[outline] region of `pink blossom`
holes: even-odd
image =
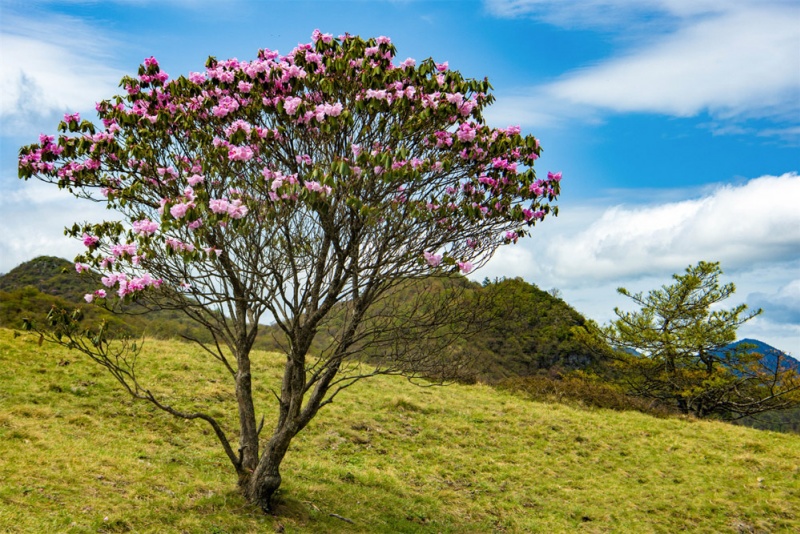
[[[196,84],[200,84],[204,83],[206,78],[204,73],[195,72],[191,72],[189,75],[188,79],[192,82]]]
[[[343,109],[343,105],[338,102],[334,104],[327,105],[326,112],[328,115],[336,117],[340,115]]]
[[[519,237],[516,231],[508,231],[504,234],[504,238],[509,241],[516,243]]]
[[[147,58],[144,61],[144,65],[147,67],[157,67],[158,65],[158,61],[152,56]]]
[[[127,283],[127,278],[125,274],[121,273],[115,273],[117,274],[112,274],[108,276],[101,278],[101,283],[106,287],[112,287],[118,283],[123,282]]]
[[[76,113],[72,114],[65,114],[63,118],[65,122],[70,123],[74,121],[75,122],[80,122],[80,115],[79,113]]]
[[[459,92],[454,93],[449,93],[444,96],[448,102],[457,106],[459,106],[464,102],[463,95]]]
[[[317,192],[324,194],[330,194],[333,189],[329,186],[323,185],[315,181],[308,181],[304,183],[307,190]]]
[[[492,188],[497,185],[497,180],[494,179],[488,176],[480,176],[478,180],[479,182],[480,183],[488,186]]]
[[[458,262],[459,269],[462,274],[467,274],[472,271],[474,267],[472,263],[468,261],[464,261],[466,262]]]
[[[217,117],[223,117],[232,112],[236,111],[239,107],[239,103],[235,99],[228,96],[223,96],[225,97],[220,98],[218,105],[212,108],[212,114]]]
[[[230,148],[228,154],[229,160],[234,161],[245,161],[249,160],[253,158],[254,154],[253,150],[248,146],[244,146],[238,147],[234,146]]]
[[[173,180],[171,179],[177,178],[178,174],[174,168],[171,166],[166,168],[162,167],[157,167],[157,175],[164,177],[168,180]]]
[[[541,181],[537,181],[533,183],[529,186],[529,191],[537,196],[539,196],[543,195],[544,191]]]
[[[229,138],[235,134],[239,130],[245,131],[245,134],[249,136],[252,130],[251,125],[247,122],[240,119],[233,122],[229,127],[225,129],[225,133]]]
[[[241,219],[249,212],[248,207],[242,204],[241,200],[237,199],[231,202],[228,207],[227,211],[230,217],[234,219]]]
[[[312,41],[315,43],[320,40],[327,44],[331,43],[333,38],[332,34],[328,33],[326,34],[322,34],[319,29],[315,29],[311,37]]]
[[[218,214],[224,214],[228,212],[229,203],[227,199],[213,199],[209,201],[209,208],[213,213]]]
[[[553,181],[559,182],[560,181],[562,177],[562,173],[560,172],[555,173],[549,172],[548,173],[548,180]]]
[[[89,265],[81,263],[75,263],[75,268],[78,273],[81,273],[90,269]]]
[[[91,248],[95,246],[99,243],[99,238],[90,235],[86,233],[84,233],[82,237],[82,241],[85,246]]]
[[[204,181],[204,177],[199,174],[195,174],[187,178],[187,182],[192,186],[195,186]]]
[[[248,93],[250,92],[252,88],[252,84],[244,81],[240,81],[238,84],[238,88],[240,92],[244,93]]]
[[[94,295],[90,293],[84,295],[84,298],[87,303],[91,303],[93,301],[94,297]]]
[[[189,243],[185,243],[173,238],[167,238],[165,241],[166,245],[172,249],[177,252],[183,251],[190,252],[194,251],[194,246]]]
[[[369,99],[387,100],[388,94],[386,90],[378,90],[368,89],[365,93],[365,97]]]
[[[112,246],[111,251],[115,257],[119,257],[123,256],[127,254],[132,256],[136,254],[137,250],[135,244],[129,243],[124,244],[119,244]]]
[[[443,72],[449,69],[449,64],[446,60],[445,62],[436,64],[436,68],[439,72]]]
[[[463,142],[475,140],[476,132],[474,126],[470,125],[466,123],[462,123],[459,128],[456,134],[459,140]]]
[[[339,116],[343,109],[342,103],[338,103],[332,104],[326,103],[317,105],[315,109],[314,115],[318,121],[322,121],[325,116]]]
[[[148,236],[153,234],[159,229],[159,224],[153,221],[147,219],[144,219],[137,221],[132,222],[133,230],[141,235],[145,235]]]
[[[284,100],[284,111],[289,115],[293,115],[296,113],[297,109],[302,102],[302,99],[298,97],[289,97]]]
[[[174,218],[179,219],[184,217],[190,208],[194,207],[194,203],[180,203],[173,205],[170,209],[170,213]]]
[[[400,67],[405,68],[411,67],[415,66],[416,62],[414,59],[409,57],[410,58],[405,59],[400,65]]]
[[[438,255],[433,253],[428,252],[424,252],[423,255],[428,265],[432,267],[436,267],[440,265],[442,259],[442,255]]]

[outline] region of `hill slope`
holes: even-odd
[[[295,440],[283,466],[284,485],[278,496],[277,517],[266,516],[246,504],[235,490],[235,477],[211,430],[202,424],[175,419],[126,398],[102,370],[74,354],[52,346],[37,347],[35,338],[13,338],[10,331],[0,329],[0,490],[0,531],[17,532],[491,532],[790,532],[800,530],[800,481],[797,475],[800,441],[796,437],[716,423],[654,418],[635,412],[587,411],[556,404],[537,403],[481,385],[419,388],[398,377],[380,377],[362,382],[338,396]],[[143,356],[141,375],[156,394],[168,396],[172,406],[188,409],[206,405],[227,429],[235,417],[231,378],[193,346],[152,340]],[[258,352],[253,369],[259,412],[267,414],[266,429],[272,426],[275,409],[270,389],[280,387],[281,356]]]

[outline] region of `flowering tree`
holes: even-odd
[[[284,56],[263,49],[253,61],[208,59],[205,71],[170,80],[153,57],[145,60],[137,76],[121,80],[127,94],[97,104],[102,130],[76,114],[64,116],[58,139],[42,134],[39,143],[20,149],[19,176],[54,183],[78,197],[105,203],[118,214],[114,221],[75,225],[67,233],[82,240],[88,250],[76,259],[76,270],[95,269],[104,272],[103,285],[85,300],[137,300],[155,308],[179,309],[209,330],[216,343],[204,347],[228,369],[235,387],[239,416],[238,453],[219,423],[207,414],[185,413],[163,403],[137,382],[128,353],[137,347],[109,341],[102,330],[80,330],[73,315],[56,311],[50,316],[59,341],[80,349],[108,368],[130,393],[176,415],[205,419],[213,428],[236,471],[245,496],[267,509],[280,481],[279,466],[293,437],[342,389],[362,377],[381,372],[417,372],[432,368],[448,343],[427,344],[409,324],[439,333],[447,327],[449,297],[397,308],[390,305],[400,286],[427,277],[469,272],[485,263],[500,245],[514,243],[550,212],[559,191],[560,172],[538,180],[532,167],[541,151],[537,140],[514,127],[494,130],[485,125],[481,111],[493,101],[488,81],[466,79],[443,63],[407,59],[395,65],[395,48],[387,37],[366,40],[346,34],[337,38],[315,31],[311,40]],[[253,398],[250,353],[262,318],[274,320],[286,338],[286,363],[272,436],[261,446],[255,406],[271,400]],[[355,364],[359,349],[383,339],[377,368],[367,371]],[[309,355],[311,344],[320,328],[334,329],[333,343],[319,354]]]

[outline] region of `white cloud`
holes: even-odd
[[[547,87],[548,92],[568,101],[619,112],[653,112],[679,116],[693,116],[705,111],[721,116],[768,117],[785,115],[798,111],[800,87],[800,10],[785,8],[740,11],[713,18],[699,20],[671,35],[632,53],[568,75]]]
[[[752,308],[764,307],[765,315],[742,330],[742,334],[764,340],[774,346],[800,354],[800,328],[797,324],[800,283],[797,278],[800,267],[800,176],[793,173],[780,176],[763,176],[739,185],[718,186],[690,199],[675,200],[675,191],[668,191],[647,203],[602,208],[564,204],[557,219],[547,220],[517,245],[502,247],[487,266],[474,274],[473,279],[520,276],[544,289],[556,287],[562,291],[565,300],[587,316],[601,322],[612,319],[614,306],[625,307],[629,302],[615,292],[621,285],[635,292],[649,290],[670,282],[670,276],[700,261],[719,261],[725,273],[723,278],[736,284],[737,292],[731,303],[747,302]]]
[[[104,204],[96,204],[85,201],[78,201],[64,190],[58,190],[55,186],[31,180],[15,190],[0,190],[0,212],[3,216],[0,220],[0,273],[7,272],[21,263],[41,255],[51,255],[71,259],[85,248],[82,244],[63,235],[63,230],[74,223],[89,220],[95,222],[110,218]],[[9,177],[5,182],[12,183]]]
[[[796,123],[800,109],[800,10],[796,2],[768,0],[584,0],[566,3],[552,0],[494,0],[486,3],[490,12],[500,16],[527,16],[561,26],[599,27],[613,38],[626,43],[625,52],[566,74],[555,82],[529,89],[529,102],[558,103],[555,109],[566,109],[569,105],[620,113],[641,112],[685,117],[708,113],[722,120],[764,118],[780,122]],[[792,131],[783,125],[783,134]]]
[[[3,134],[18,133],[20,128],[26,128],[30,122],[57,113],[93,110],[95,102],[117,91],[117,83],[124,73],[110,66],[111,59],[108,54],[116,46],[110,40],[78,19],[52,16],[46,21],[17,16],[5,12],[0,37],[3,53],[0,57],[0,118],[3,124]]]
[[[728,12],[755,6],[773,5],[774,6],[791,5],[795,0],[573,0],[566,2],[559,0],[485,0],[486,9],[493,15],[501,17],[519,17],[526,16],[561,26],[604,27],[626,25],[632,22],[643,23],[643,19],[662,19],[667,18],[680,19]]]
[[[593,281],[643,275],[647,273],[679,269],[700,260],[719,261],[732,268],[739,268],[756,263],[786,261],[800,257],[800,211],[796,208],[800,193],[800,177],[795,173],[777,177],[767,176],[752,180],[741,186],[724,186],[700,198],[654,205],[612,207],[577,233],[547,242],[544,249],[554,279]]]

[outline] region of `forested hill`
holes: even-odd
[[[92,273],[87,273],[82,276],[77,273],[72,262],[65,259],[51,256],[41,256],[19,265],[6,274],[0,275],[0,291],[9,292],[26,287],[32,287],[43,293],[59,297],[71,302],[83,302],[83,297],[86,293],[90,293],[99,287],[101,277]]]
[[[543,371],[585,369],[594,363],[594,353],[577,340],[574,329],[582,327],[588,320],[562,300],[519,278],[487,280],[481,285],[457,276],[444,283],[442,278],[415,282],[407,292],[407,297],[410,301],[415,293],[445,291],[448,283],[466,286],[480,296],[484,310],[483,327],[479,334],[456,343],[457,350],[469,353],[469,365],[458,374],[461,380],[493,383],[507,378],[533,375]],[[276,350],[287,344],[277,327],[273,325],[265,328],[259,337],[258,347],[267,350]],[[321,328],[311,351],[330,345],[331,340]]]
[[[487,280],[482,285],[462,280],[476,291],[491,294],[489,314],[493,318],[479,336],[469,340],[468,345],[474,356],[474,366],[470,376],[485,381],[492,381],[514,376],[524,376],[555,367],[566,369],[583,368],[592,362],[592,356],[575,340],[572,329],[584,324],[586,319],[562,300],[519,278]],[[53,304],[63,307],[81,305],[93,318],[102,317],[114,322],[123,332],[169,338],[189,333],[194,327],[177,313],[165,312],[115,316],[95,306],[87,306],[82,297],[100,287],[99,276],[95,273],[77,273],[72,263],[62,258],[43,256],[21,264],[0,278],[0,326],[18,329],[24,316],[42,320]],[[273,327],[265,327],[257,343],[260,348],[277,349],[278,345],[272,340],[277,330]],[[193,335],[203,335],[197,330]]]
[[[91,272],[77,273],[73,263],[65,259],[51,256],[40,256],[18,266],[0,277],[0,327],[20,328],[24,317],[42,324],[52,306],[64,308],[83,307],[87,324],[94,324],[100,320],[107,320],[111,334],[135,336],[145,335],[162,339],[190,336],[210,341],[210,336],[185,318],[182,313],[173,311],[150,312],[134,304],[127,305],[120,308],[121,314],[115,314],[98,306],[85,304],[84,295],[102,287],[99,274]]]
[[[485,353],[483,368],[479,369],[485,379],[532,375],[542,370],[557,368],[568,370],[581,369],[591,365],[594,357],[576,338],[573,329],[584,325],[588,320],[561,299],[519,278],[484,281],[483,290],[494,292],[492,315],[493,319],[485,332],[474,340],[475,345]]]

